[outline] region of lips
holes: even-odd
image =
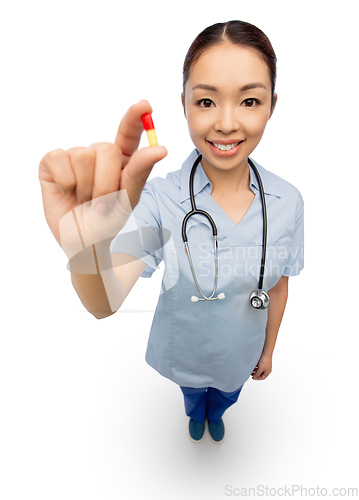
[[[226,140],[224,141],[207,141],[213,153],[218,156],[231,156],[237,153],[241,147],[244,141]]]

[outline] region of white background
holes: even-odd
[[[357,487],[358,411],[358,326],[354,320],[357,310],[358,225],[357,218],[358,46],[355,2],[349,1],[188,1],[92,1],[66,0],[50,2],[36,0],[7,3],[0,11],[1,73],[1,128],[2,324],[0,342],[0,497],[5,500],[34,498],[57,500],[138,498],[218,500],[238,488],[301,486],[309,488]],[[144,359],[148,336],[160,288],[163,266],[149,279],[140,278],[119,313],[99,321],[85,310],[70,282],[66,258],[50,232],[43,211],[37,165],[49,150],[114,140],[120,119],[130,105],[143,98],[150,100],[159,141],[168,148],[169,155],[153,169],[150,178],[178,169],[192,149],[180,101],[183,59],[194,37],[208,25],[239,18],[259,26],[271,40],[278,59],[277,107],[253,159],[298,187],[305,201],[305,268],[299,277],[290,278],[289,298],[274,354],[273,373],[263,382],[248,380],[238,401],[225,415],[226,438],[220,446],[211,442],[208,435],[200,445],[190,442],[181,389],[148,366]]]

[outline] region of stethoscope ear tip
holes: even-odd
[[[206,300],[210,300],[223,299],[225,298],[225,294],[224,293],[220,293],[217,297],[213,298],[208,298],[200,299],[199,297],[193,296],[191,297],[191,301],[194,302],[196,302]]]

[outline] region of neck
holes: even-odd
[[[248,162],[246,160],[238,166],[227,170],[219,169],[208,163],[206,159],[202,158],[201,164],[204,171],[212,184],[212,193],[215,192],[220,195],[230,196],[247,189],[250,185],[250,172]]]

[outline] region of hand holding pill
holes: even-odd
[[[115,237],[124,225],[139,201],[143,189],[153,166],[167,155],[166,148],[158,145],[151,115],[152,109],[148,101],[142,100],[129,108],[120,123],[114,143],[108,142],[94,143],[87,147],[74,147],[67,150],[59,149],[48,152],[42,159],[39,166],[39,178],[41,186],[45,216],[52,233],[67,255],[72,256],[89,245]],[[150,147],[138,148],[145,127],[150,143]]]

